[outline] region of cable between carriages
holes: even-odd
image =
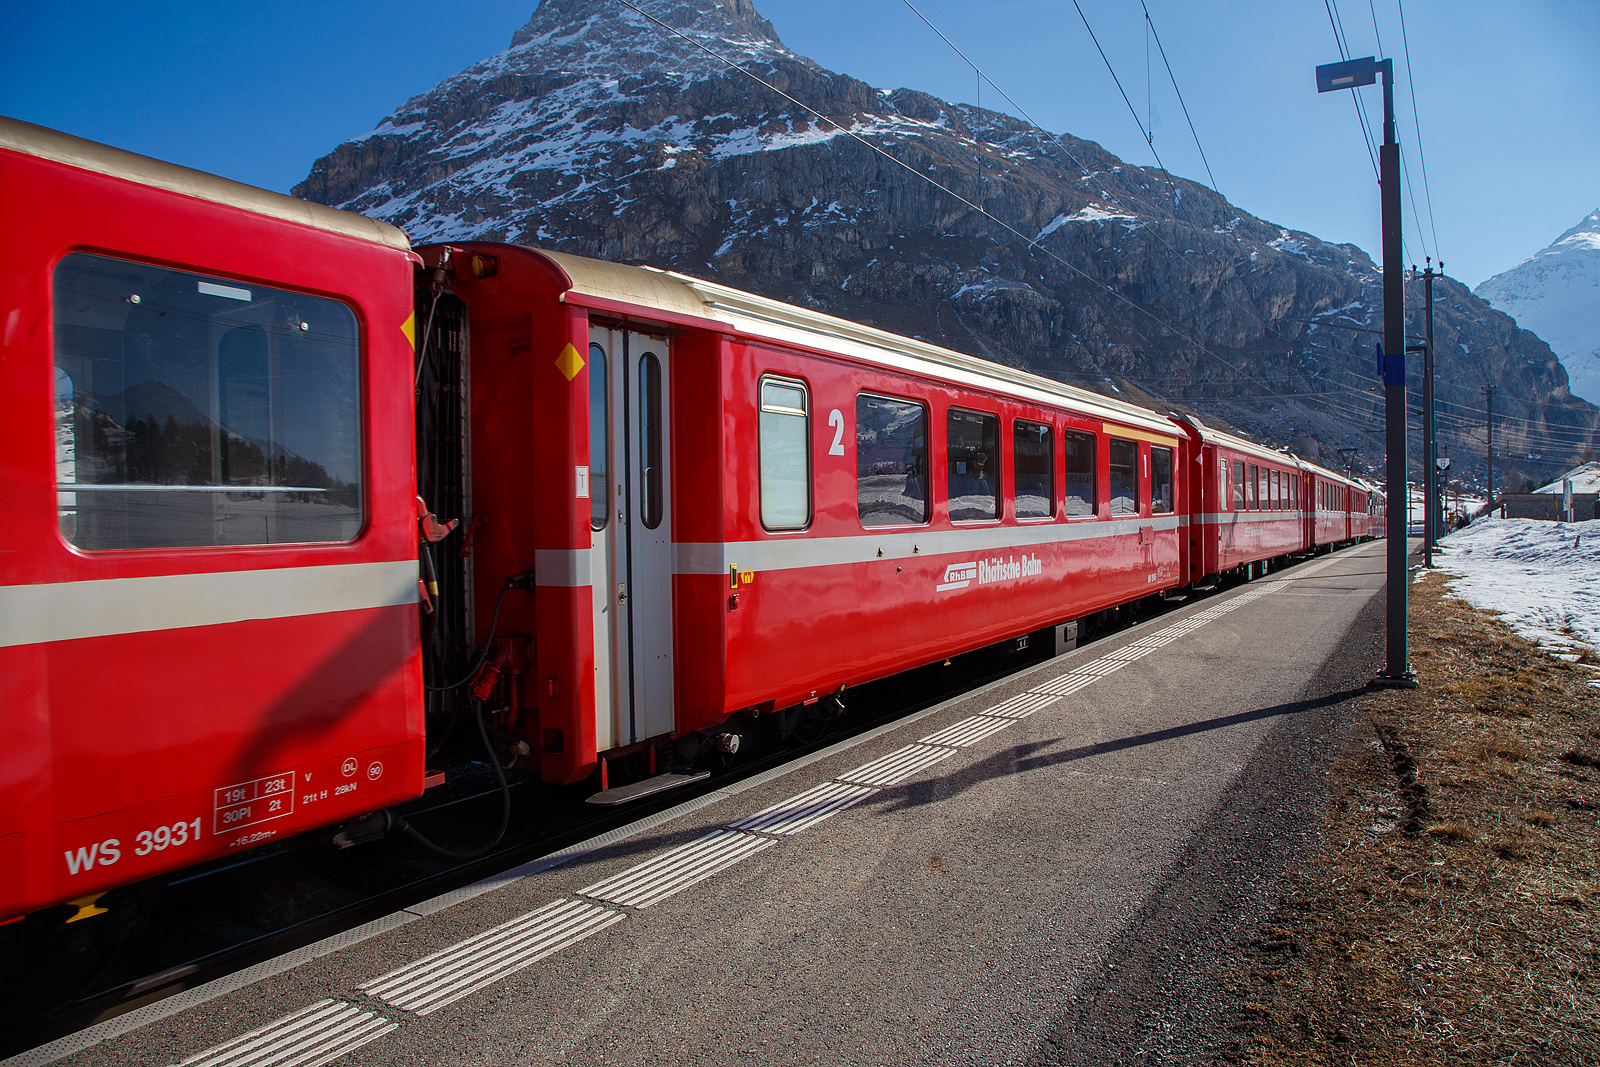
[[[502,799],[500,822],[496,831],[488,842],[474,850],[453,850],[440,845],[425,836],[408,822],[403,815],[392,811],[384,812],[389,820],[389,830],[397,829],[422,848],[442,858],[457,861],[476,859],[486,854],[501,842],[509,825],[511,810],[511,798],[508,781],[490,740],[484,719],[482,701],[472,700],[473,708],[479,735],[487,758],[495,773]]]

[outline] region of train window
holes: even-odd
[[[1256,510],[1259,506],[1258,488],[1259,484],[1259,470],[1257,465],[1251,464],[1248,469],[1247,490],[1247,509]]]
[[[1269,487],[1272,510],[1281,510],[1282,504],[1280,474],[1279,470],[1271,470],[1270,475],[1270,483]]]
[[[928,518],[927,469],[927,410],[921,403],[893,399],[862,393],[857,398],[857,433],[858,514],[860,523],[867,527],[926,522]]]
[[[1258,478],[1258,488],[1257,505],[1260,510],[1267,510],[1271,507],[1269,481],[1270,469],[1261,467]]]
[[[764,377],[760,384],[761,405],[759,423],[760,505],[762,525],[768,530],[804,528],[810,523],[811,503],[809,460],[809,408],[807,388],[802,382]]]
[[[948,494],[951,521],[989,520],[999,518],[999,489],[998,420],[995,416],[951,408],[947,413]]]
[[[1063,449],[1065,456],[1064,510],[1068,517],[1093,517],[1096,513],[1097,505],[1096,482],[1096,440],[1093,434],[1065,431],[1063,435]]]
[[[1138,485],[1138,446],[1136,442],[1111,438],[1109,442],[1110,510],[1112,515],[1137,515],[1140,508]]]
[[[607,389],[607,367],[604,347],[592,343],[589,347],[589,428],[590,448],[589,452],[591,527],[594,531],[604,529],[609,519],[609,447]]]
[[[639,361],[640,431],[640,516],[645,528],[658,529],[663,517],[662,456],[662,427],[663,403],[660,359],[655,354],[646,352]]]
[[[1234,461],[1232,465],[1233,475],[1232,498],[1232,507],[1234,511],[1246,510],[1246,482],[1245,465],[1243,461]]]
[[[1171,449],[1152,446],[1150,450],[1151,468],[1151,508],[1153,513],[1169,513],[1173,511],[1173,454]]]
[[[1013,481],[1014,513],[1017,518],[1048,518],[1054,515],[1053,460],[1052,428],[1046,425],[1016,420],[1014,424],[1014,458]]]
[[[54,270],[58,521],[63,536],[85,550],[223,546],[348,541],[362,526],[362,418],[358,323],[349,306],[336,300],[85,253],[65,255]]]

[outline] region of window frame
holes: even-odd
[[[1101,453],[1099,446],[1100,435],[1090,430],[1084,430],[1066,426],[1059,431],[1063,444],[1062,451],[1060,510],[1060,515],[1068,521],[1091,521],[1099,518],[1100,493],[1099,464]],[[1066,503],[1067,499],[1066,441],[1069,437],[1076,441],[1088,443],[1089,507],[1087,514],[1075,515],[1068,511]]]
[[[855,429],[857,445],[856,469],[854,475],[857,491],[856,521],[863,530],[877,530],[901,527],[927,527],[933,520],[933,495],[928,458],[932,451],[931,432],[931,405],[926,399],[892,394],[871,389],[857,388],[855,396]],[[923,515],[920,519],[904,522],[869,524],[863,521],[860,508],[861,462],[859,449],[861,420],[860,407],[863,398],[915,406],[922,411],[922,442]]]
[[[1005,519],[1003,466],[1001,440],[1002,419],[998,412],[992,412],[953,404],[946,407],[945,447],[946,461],[944,465],[945,477],[945,514],[951,523],[964,526],[979,523],[996,523]],[[951,490],[952,465],[955,461],[951,452],[951,420],[959,414],[990,420],[993,424],[994,439],[993,458],[995,469],[992,473],[994,512],[992,516],[956,519],[952,512],[954,495]]]
[[[1148,445],[1149,465],[1149,486],[1150,510],[1152,515],[1166,515],[1175,514],[1177,509],[1177,488],[1176,483],[1177,451],[1174,446],[1153,444]],[[1165,454],[1167,467],[1166,476],[1166,485],[1169,499],[1166,508],[1157,511],[1156,476],[1157,467],[1155,454],[1159,451]]]
[[[815,518],[815,484],[813,459],[813,406],[809,384],[801,379],[774,373],[763,373],[757,379],[757,517],[763,530],[771,532],[795,532],[809,529]],[[804,521],[798,525],[768,526],[765,510],[766,490],[763,416],[768,413],[800,417],[803,421],[803,446],[806,505]],[[768,382],[799,389],[807,406],[803,412],[785,408],[768,408],[765,396],[765,388]]]
[[[1055,446],[1057,431],[1056,427],[1051,421],[1012,417],[1011,514],[1018,522],[1043,522],[1055,520],[1057,513]],[[1042,439],[1046,445],[1045,462],[1045,477],[1047,481],[1045,496],[1047,510],[1044,515],[1022,515],[1018,503],[1018,481],[1022,466],[1017,453],[1018,429],[1024,425],[1044,429],[1044,434]]]
[[[62,497],[99,491],[132,492],[159,490],[262,497],[328,489],[276,483],[225,482],[152,484],[137,481],[80,483],[60,481],[60,438],[51,443],[56,520],[52,525],[59,540],[73,553],[97,557],[123,554],[264,551],[288,552],[345,547],[363,541],[373,523],[373,427],[369,396],[369,333],[366,315],[354,297],[336,292],[311,290],[277,278],[245,278],[189,261],[152,261],[126,252],[74,246],[50,264],[47,291],[51,310],[48,346],[53,374],[65,376],[76,393],[78,379],[62,366],[62,334],[65,323],[58,312],[63,269],[76,259],[95,259],[141,271],[155,271],[196,280],[198,294],[257,302],[251,294],[259,291],[338,307],[349,320],[353,432],[352,481],[343,484],[354,489],[355,523],[348,536],[338,538],[241,541],[236,543],[126,544],[96,546],[79,543],[77,522],[70,534],[63,524]],[[289,447],[270,435],[282,432],[284,415],[291,403],[283,394],[283,352],[268,355],[268,441],[282,448]],[[225,429],[219,396],[222,355],[219,347],[209,352],[210,401],[197,412]],[[224,450],[213,457],[213,469],[219,465],[226,479],[229,460],[227,435],[222,436]],[[239,329],[261,328],[261,323],[241,322],[218,335],[217,345]],[[53,405],[58,399],[54,382],[50,393]],[[321,467],[320,460],[299,456]],[[268,455],[268,471],[275,465]],[[138,306],[138,295],[128,301]],[[299,325],[305,331],[309,317]],[[77,435],[73,430],[74,456]]]
[[[1138,439],[1121,438],[1108,433],[1107,463],[1108,479],[1107,496],[1110,516],[1114,519],[1119,517],[1140,516],[1144,514],[1145,502],[1140,491],[1142,486],[1141,469],[1142,452]],[[1115,511],[1116,496],[1110,477],[1113,449],[1118,445],[1125,445],[1132,448],[1133,509],[1129,511]]]

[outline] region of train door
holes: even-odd
[[[591,429],[591,566],[594,612],[596,746],[599,752],[672,731],[675,719],[672,632],[672,580],[670,438],[668,390],[669,348],[665,339],[631,331],[592,326],[590,339]]]

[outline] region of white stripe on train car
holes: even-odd
[[[971,554],[992,551],[1014,551],[1084,540],[1137,534],[1142,526],[1161,531],[1177,530],[1180,517],[1170,514],[1155,517],[950,530],[915,530],[835,537],[798,537],[742,542],[674,544],[676,574],[726,574],[730,565],[768,571],[854,564],[924,555]]]
[[[0,586],[0,647],[32,644],[414,604],[418,599],[419,562],[411,560],[152,576],[27,585]]]

